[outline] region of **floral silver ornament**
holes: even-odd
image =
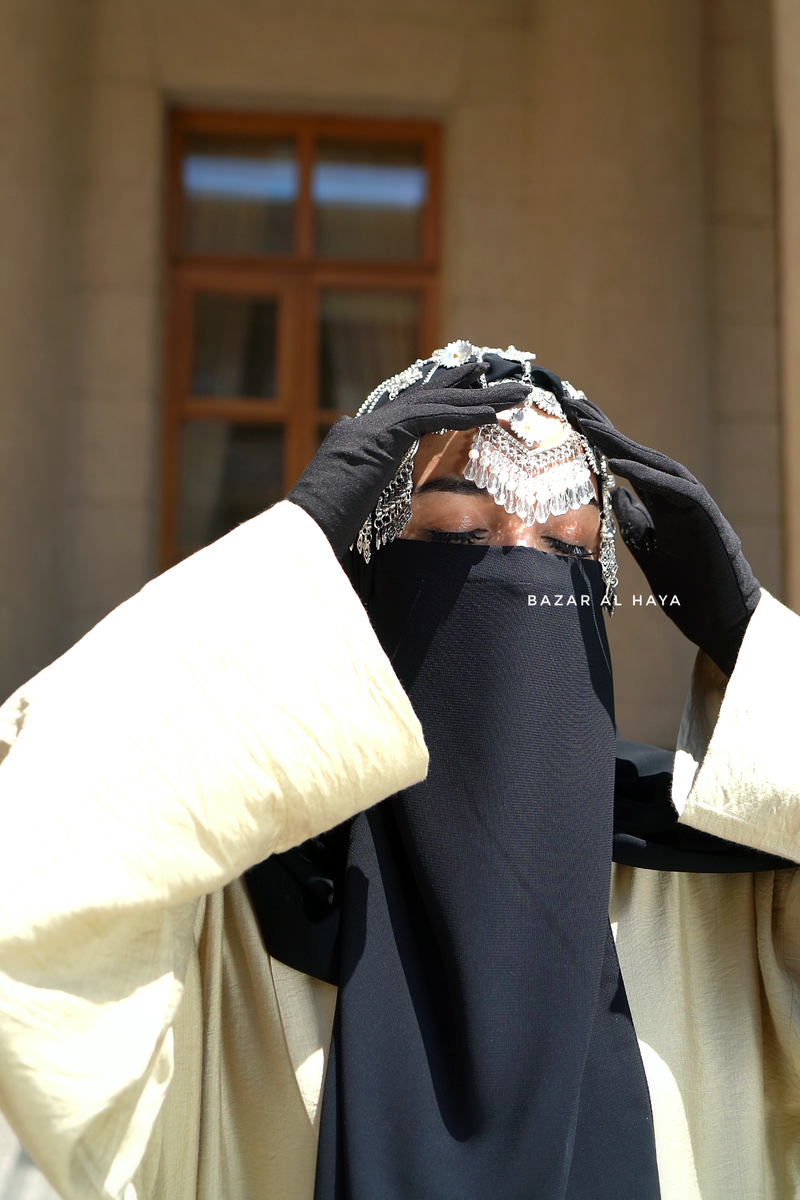
[[[479,351],[472,343],[466,340],[458,340],[449,343],[442,349],[435,350],[431,356],[431,360],[438,366],[448,368],[463,365],[471,359],[479,357]]]

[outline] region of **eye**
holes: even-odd
[[[489,537],[489,531],[480,527],[469,531],[450,531],[438,529],[429,529],[425,531],[429,541],[444,544],[477,545],[485,543]]]
[[[555,553],[578,558],[589,558],[593,557],[592,553],[586,546],[567,543],[551,536],[545,536],[542,540],[548,544],[548,549]]]

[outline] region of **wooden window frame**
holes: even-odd
[[[176,562],[175,529],[178,501],[178,453],[181,422],[193,419],[219,419],[284,428],[284,492],[288,490],[315,452],[320,428],[333,423],[340,413],[317,407],[317,343],[316,296],[322,287],[414,290],[421,298],[419,353],[424,356],[437,345],[441,182],[439,126],[433,122],[177,109],[168,114],[167,160],[166,269],[167,326],[162,484],[161,561],[164,568]],[[248,255],[187,253],[183,248],[181,168],[185,139],[192,134],[292,138],[297,144],[300,188],[295,217],[293,253]],[[314,256],[314,216],[310,185],[314,143],[321,137],[351,140],[415,142],[423,146],[423,161],[428,173],[428,197],[421,214],[421,255],[413,262],[339,260]],[[278,333],[278,396],[273,399],[191,397],[192,295],[198,290],[227,294],[278,294],[282,297]]]

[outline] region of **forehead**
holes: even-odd
[[[412,477],[414,488],[437,477],[452,475],[460,475],[467,463],[469,452],[476,429],[472,429],[465,431],[449,431],[444,434],[430,434],[423,437],[414,459]]]

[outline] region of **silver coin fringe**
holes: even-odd
[[[492,495],[495,502],[509,513],[516,513],[526,527],[545,523],[551,515],[562,515],[594,501],[595,494],[591,479],[592,472],[597,476],[600,486],[601,531],[600,562],[605,591],[602,603],[613,616],[618,578],[618,568],[615,550],[615,527],[609,491],[616,485],[603,455],[597,453],[583,435],[571,430],[564,442],[544,450],[526,449],[517,437],[498,425],[486,425],[479,428],[474,438],[464,477]]]
[[[595,498],[590,471],[580,435],[572,430],[561,444],[544,450],[527,450],[515,435],[496,425],[484,425],[475,435],[463,477],[489,493],[509,513],[516,513],[526,527],[544,523],[551,515],[562,515],[571,509],[575,511]]]
[[[413,462],[419,443],[418,438],[406,453],[392,481],[382,493],[373,513],[368,516],[358,535],[356,547],[366,563],[370,561],[374,545],[375,551],[401,536],[412,515],[411,503]]]

